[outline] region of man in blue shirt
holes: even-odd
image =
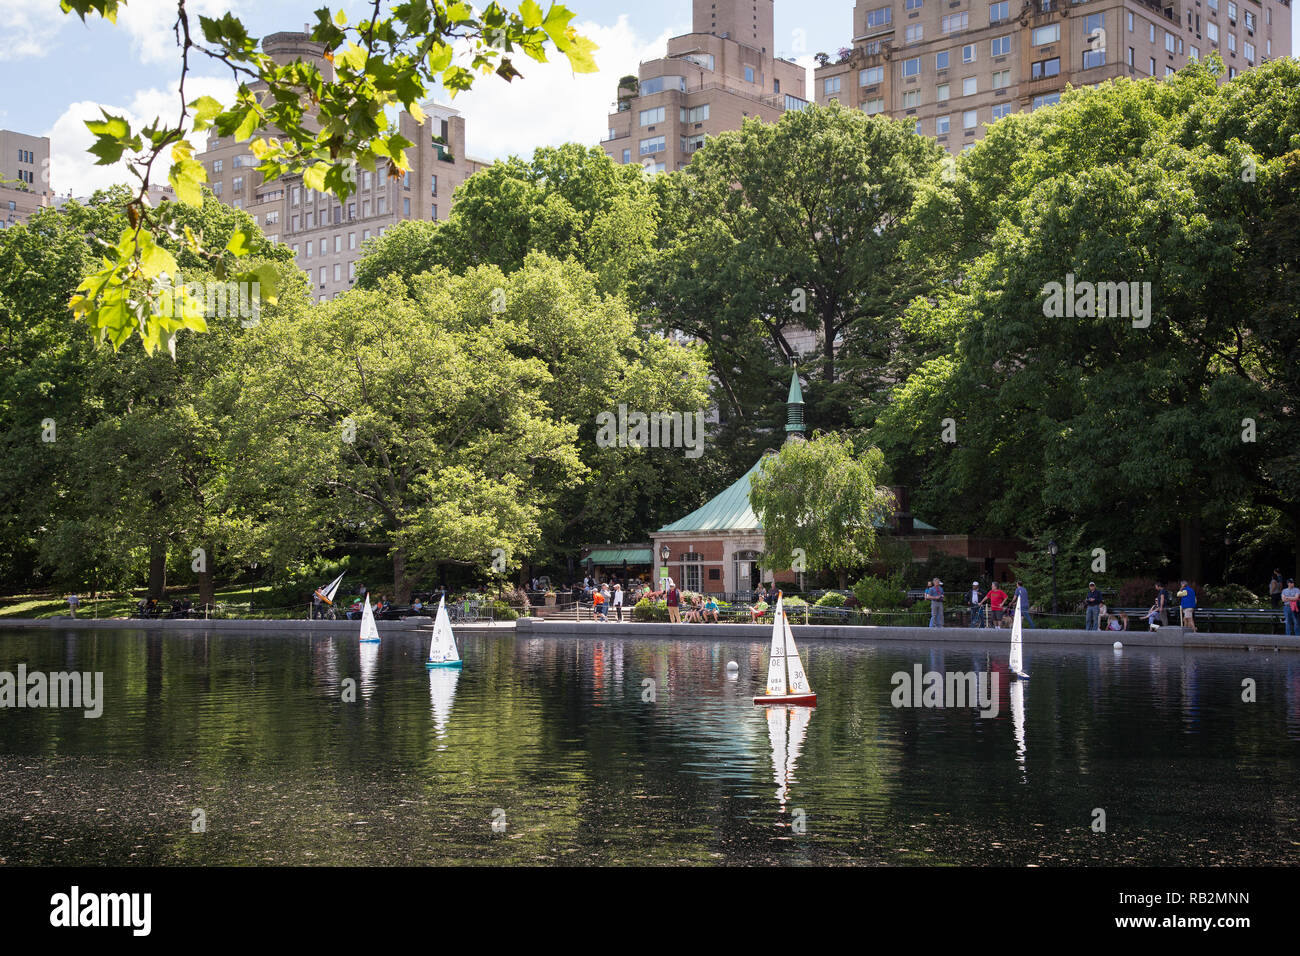
[[[943,627],[943,592],[940,579],[936,577],[932,581],[931,587],[926,590],[925,595],[931,603],[931,615],[928,627]]]
[[[1021,581],[1016,580],[1014,596],[1021,613],[1023,625],[1034,629],[1035,625],[1029,614],[1029,601],[1027,590]]]
[[[1089,582],[1088,591],[1085,597],[1086,618],[1085,625],[1085,630],[1099,630],[1100,608],[1104,597],[1094,582]]]
[[[1187,581],[1183,579],[1180,583],[1180,589],[1177,593],[1180,600],[1183,627],[1195,632],[1196,628],[1194,618],[1194,611],[1197,606],[1197,600],[1195,591]]]

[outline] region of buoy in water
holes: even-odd
[[[737,662],[733,661],[729,661],[726,666],[726,670],[729,672],[734,672],[739,670]]]
[[[1116,640],[1113,644],[1113,648],[1116,650],[1121,650],[1123,647],[1122,642]]]

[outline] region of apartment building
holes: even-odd
[[[773,54],[774,0],[693,0],[692,32],[669,40],[666,56],[639,64],[638,76],[620,80],[603,147],[608,156],[621,163],[639,163],[652,172],[682,169],[708,136],[740,127],[748,116],[774,122],[787,110],[807,107],[805,68]]]
[[[961,0],[857,0],[853,17],[853,43],[850,55],[815,70],[815,102],[840,104],[915,122],[916,132],[934,137],[954,155],[983,137],[985,126],[1012,112],[1029,111],[1058,101],[1066,85],[1092,85],[1121,76],[1138,78],[1167,76],[1191,61],[1218,51],[1225,64],[1225,81],[1262,62],[1291,54],[1291,0]]]
[[[37,211],[51,204],[54,197],[49,181],[50,141],[48,137],[39,137],[8,130],[0,130],[0,229],[26,221]]]
[[[291,246],[298,264],[311,278],[312,293],[320,302],[346,291],[354,283],[356,263],[366,240],[384,233],[393,223],[414,219],[434,221],[447,219],[454,190],[469,176],[489,164],[466,156],[464,118],[454,108],[430,102],[420,105],[427,115],[421,124],[405,111],[397,118],[401,134],[415,145],[407,149],[411,171],[396,177],[380,166],[373,172],[357,169],[356,192],[342,204],[333,196],[304,187],[300,174],[263,183],[248,145],[211,134],[206,149],[198,158],[207,170],[210,187],[217,198],[250,214],[270,239]],[[265,37],[262,48],[279,62],[314,61],[325,76],[332,77],[332,66],[323,57],[323,47],[310,41],[307,33],[285,32]]]

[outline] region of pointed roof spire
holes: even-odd
[[[785,427],[787,438],[802,438],[805,430],[804,419],[804,404],[796,366],[793,371],[787,401],[787,423]]]

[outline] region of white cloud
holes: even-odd
[[[44,56],[50,51],[55,37],[71,15],[64,15],[54,0],[0,0],[0,23],[4,23],[4,37],[0,47],[0,62]]]
[[[664,56],[668,38],[689,31],[689,24],[674,24],[650,41],[637,36],[622,15],[614,26],[605,26],[591,21],[575,24],[579,33],[592,39],[599,48],[594,55],[601,70],[593,74],[574,74],[562,54],[549,53],[551,62],[541,65],[521,54],[513,59],[523,78],[510,83],[490,75],[478,79],[473,88],[449,102],[465,116],[468,154],[490,160],[512,154],[528,157],[539,146],[575,142],[595,145],[608,134],[607,116],[615,99],[618,77],[637,73],[640,61]],[[438,101],[450,101],[446,94],[439,90]]]
[[[51,138],[51,186],[58,194],[65,195],[70,192],[77,197],[89,196],[93,191],[119,183],[137,184],[122,162],[108,167],[96,165],[94,156],[85,151],[95,139],[83,123],[102,118],[101,109],[127,118],[134,131],[158,117],[173,123],[179,114],[179,99],[175,91],[155,88],[138,91],[128,106],[104,104],[88,100],[71,103],[45,134]],[[190,101],[202,95],[210,95],[223,102],[233,101],[235,87],[234,81],[220,78],[189,77],[186,84],[186,96]],[[155,169],[151,179],[158,184],[166,184],[166,166]],[[204,144],[201,138],[195,145],[200,151]]]
[[[177,14],[177,0],[127,0],[119,9],[117,20],[119,26],[127,30],[132,40],[133,50],[143,63],[179,62],[180,49],[177,44],[175,29]],[[202,34],[198,19],[200,15],[219,17],[228,11],[239,16],[238,5],[230,0],[187,0],[186,5],[192,39],[202,42]],[[208,59],[201,54],[191,56],[191,67],[199,66]],[[32,2],[53,2],[53,0],[28,0]]]

